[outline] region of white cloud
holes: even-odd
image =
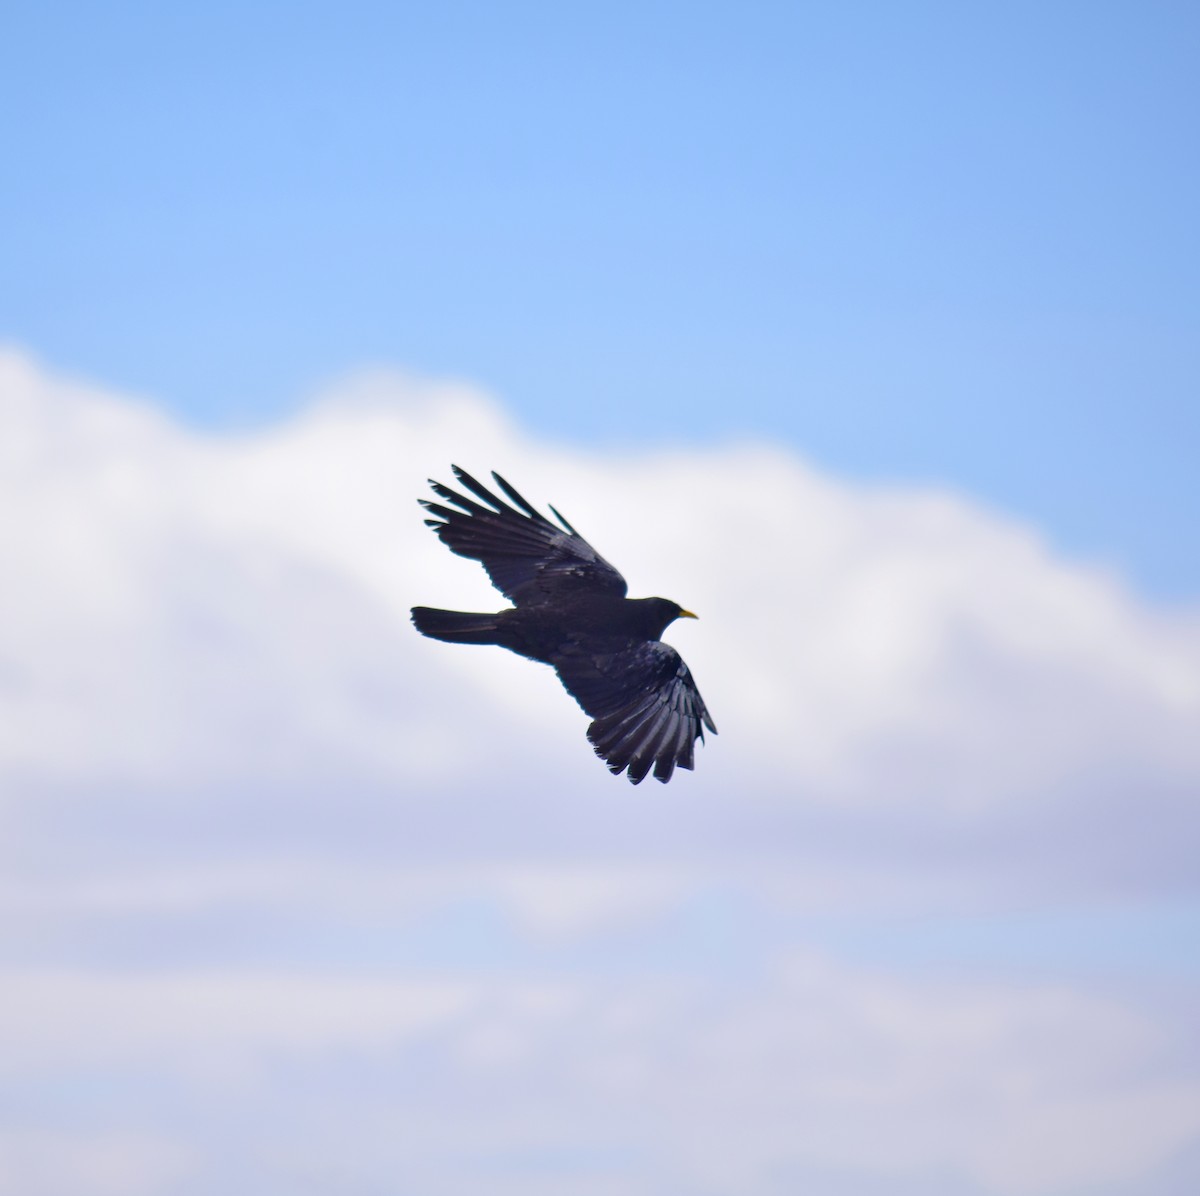
[[[846,485],[776,447],[746,445],[682,453],[591,453],[538,442],[472,389],[379,374],[347,384],[289,422],[249,434],[199,434],[136,402],[57,377],[12,351],[0,356],[0,812],[6,826],[0,900],[1,1053],[14,1083],[67,1093],[0,1135],[0,1192],[106,1190],[374,1191],[400,1177],[420,1192],[795,1192],[1048,1196],[1107,1183],[1123,1196],[1200,1133],[1200,1064],[1188,1053],[1186,1024],[1138,986],[862,968],[805,947],[800,916],[889,917],[1195,893],[1194,848],[1200,780],[1200,616],[1150,607],[1115,577],[1059,559],[1036,533],[947,493]],[[629,577],[633,592],[674,596],[703,617],[672,631],[721,727],[687,776],[634,790],[591,757],[580,713],[547,671],[498,651],[459,650],[420,639],[407,623],[413,603],[494,610],[501,602],[478,567],[450,555],[424,527],[414,501],[450,463],[503,472],[538,505],[552,500]]]
[[[504,1159],[524,1158],[512,1175],[512,1191],[531,1173],[569,1178],[563,1149],[608,1158],[634,1192],[648,1176],[663,1190],[734,1193],[789,1191],[780,1176],[831,1173],[860,1178],[952,1175],[960,1189],[1033,1196],[1132,1177],[1200,1132],[1200,1081],[1161,1060],[1169,1031],[1110,1002],[1054,987],[910,981],[839,967],[820,957],[794,954],[754,986],[642,975],[618,983],[593,977],[444,977],[420,980],[222,972],[161,975],[11,974],[6,981],[7,1016],[0,1035],[10,1083],[50,1079],[68,1088],[105,1066],[122,1068],[127,1084],[109,1096],[116,1126],[146,1113],[133,1077],[172,1108],[187,1094],[215,1107],[271,1107],[270,1120],[217,1125],[218,1153],[244,1159],[243,1184],[269,1182],[279,1124],[301,1130],[288,1147],[290,1168],[319,1174],[323,1153],[344,1153],[361,1168],[414,1184],[454,1176],[450,1191],[470,1191],[471,1167],[488,1168],[489,1181],[505,1192]],[[158,1132],[180,1136],[187,1128],[166,1117]],[[379,1135],[379,1118],[405,1132]]]
[[[177,1190],[182,1180],[196,1168],[196,1161],[187,1148],[171,1140],[139,1133],[107,1133],[0,1129],[0,1192],[7,1196],[58,1196],[62,1193],[86,1193],[90,1196],[146,1196],[167,1190]]]
[[[1056,560],[1035,534],[944,493],[854,488],[820,474],[790,454],[754,446],[684,454],[606,456],[542,445],[509,426],[489,400],[466,389],[381,376],[351,384],[285,425],[246,435],[198,435],[134,403],[51,377],[11,351],[0,360],[0,414],[6,427],[0,532],[7,584],[0,599],[0,771],[10,802],[25,793],[149,790],[176,803],[215,786],[293,791],[342,781],[351,802],[372,786],[390,793],[398,810],[419,799],[423,825],[439,821],[423,795],[436,789],[446,817],[427,833],[448,851],[461,833],[462,804],[486,819],[473,784],[498,787],[537,824],[532,851],[558,860],[574,833],[550,812],[564,787],[581,795],[583,820],[607,817],[614,801],[641,812],[635,840],[671,857],[681,800],[691,809],[692,835],[724,851],[731,794],[746,849],[773,843],[783,820],[896,818],[952,835],[968,825],[1029,823],[1087,802],[1109,827],[1155,812],[1165,842],[1194,818],[1176,797],[1200,781],[1200,623],[1194,614],[1148,609],[1115,578]],[[414,500],[452,458],[480,471],[494,463],[538,501],[553,500],[630,576],[634,592],[665,592],[702,611],[702,621],[671,632],[695,671],[723,732],[698,753],[698,770],[651,800],[619,792],[582,739],[585,720],[547,671],[498,652],[457,650],[419,639],[406,620],[414,602],[494,609],[500,602],[478,567],[450,556],[423,526]]]

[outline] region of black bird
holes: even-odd
[[[423,499],[419,502],[433,517],[425,521],[454,553],[481,562],[496,588],[515,605],[493,614],[456,612],[418,606],[411,610],[412,622],[422,634],[445,642],[498,645],[554,667],[566,689],[593,720],[588,729],[588,739],[614,775],[626,770],[631,783],[639,784],[652,769],[659,782],[668,782],[675,767],[693,769],[695,740],[716,729],[687,666],[676,651],[659,639],[668,625],[680,617],[698,617],[664,598],[628,599],[626,579],[579,535],[554,507],[549,507],[563,530],[544,517],[495,471],[492,477],[516,510],[459,467],[452,467],[459,482],[486,506],[430,479],[432,490],[457,510]]]

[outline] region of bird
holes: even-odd
[[[625,577],[590,545],[552,505],[556,526],[493,470],[491,476],[507,503],[457,465],[451,467],[466,495],[430,478],[428,483],[441,502],[418,499],[430,517],[424,521],[453,553],[481,562],[493,585],[514,605],[494,613],[472,613],[417,606],[411,609],[412,624],[424,636],[450,643],[501,646],[517,654],[552,666],[565,688],[590,718],[587,739],[612,773],[638,785],[651,771],[662,784],[670,780],[676,767],[693,770],[695,741],[717,730],[688,667],[675,649],[660,640],[667,627],[677,619],[699,617],[673,601],[659,597],[629,599]]]

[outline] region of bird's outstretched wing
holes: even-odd
[[[595,551],[554,508],[550,508],[562,526],[562,531],[536,510],[496,472],[491,473],[497,485],[519,510],[509,506],[464,470],[452,466],[459,483],[489,506],[483,505],[431,479],[430,484],[435,493],[458,510],[426,500],[418,500],[433,517],[424,521],[437,532],[442,541],[456,554],[481,562],[496,588],[517,606],[569,591],[587,591],[624,597],[627,587],[624,577]]]
[[[582,646],[568,648],[555,658],[554,665],[565,687],[594,720],[588,728],[588,739],[614,775],[627,769],[630,782],[640,783],[653,767],[655,778],[666,783],[676,767],[693,769],[695,739],[704,740],[704,726],[715,734],[716,729],[688,667],[674,649],[659,641],[647,641],[614,653],[595,653]]]

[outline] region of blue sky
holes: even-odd
[[[9,6],[4,15],[5,186],[0,191],[0,335],[62,368],[143,394],[200,426],[258,424],[302,403],[318,386],[370,362],[474,380],[497,393],[529,428],[580,445],[711,443],[738,436],[777,440],[853,478],[944,483],[1039,524],[1057,546],[1123,570],[1153,596],[1182,600],[1200,588],[1196,491],[1200,172],[1195,155],[1200,17],[1190,4],[503,5],[53,4]]]

